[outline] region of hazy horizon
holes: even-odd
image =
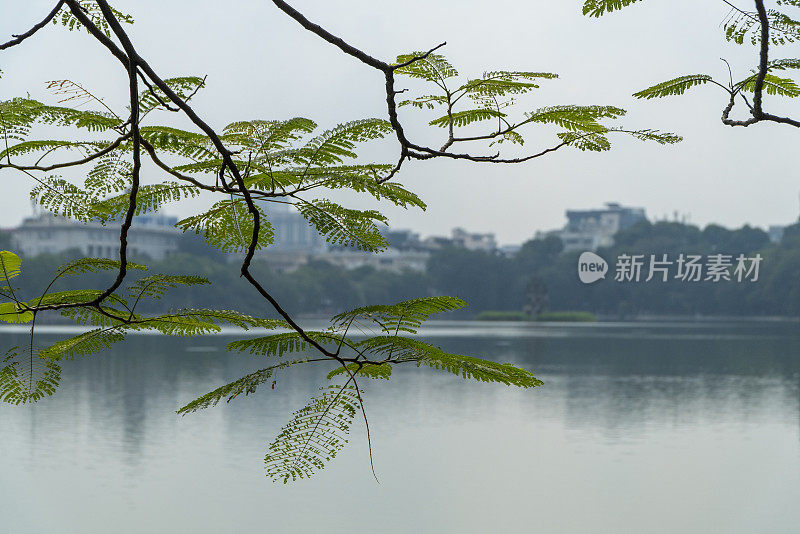
[[[713,221],[700,225],[689,218],[681,218],[691,214],[676,212],[655,217],[645,206],[631,206],[623,205],[623,207],[638,208],[644,208],[647,220],[651,223],[655,223],[664,221],[681,223],[696,226],[702,229],[709,225],[716,224],[732,230],[740,228],[747,225],[767,231],[771,225],[752,225],[746,222],[730,225],[721,224]],[[529,240],[534,238],[537,232],[544,232],[562,229],[567,221],[565,213],[563,220],[546,227],[534,229],[530,236],[515,242],[501,241],[496,229],[490,228],[480,230],[468,227],[463,227],[468,233],[494,233],[499,246],[520,245]],[[389,225],[391,231],[403,231],[408,230],[420,234],[421,238],[437,236],[450,236],[452,230],[460,227],[454,226],[447,230],[439,233],[424,233],[414,228]],[[18,227],[24,219],[33,216],[33,210],[29,213],[24,215],[14,224],[0,227],[0,231],[7,231]],[[591,206],[576,208],[567,206],[566,210],[585,210],[604,209],[606,204],[613,201],[608,200],[597,206]],[[794,219],[796,220],[774,224],[778,226],[786,226],[800,222],[800,218]],[[176,214],[166,210],[158,212],[166,216],[176,216]],[[674,219],[676,214],[678,218]]]

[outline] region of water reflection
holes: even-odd
[[[65,363],[63,384],[56,396],[29,407],[0,406],[0,516],[11,533],[65,532],[140,532],[144,531],[241,532],[267,526],[274,532],[431,532],[529,532],[533,521],[545,532],[793,532],[800,517],[795,505],[800,495],[800,341],[796,324],[602,325],[583,326],[499,325],[495,328],[440,324],[425,332],[431,342],[453,351],[510,361],[533,370],[546,384],[530,392],[461,381],[444,373],[397,367],[393,381],[367,385],[367,405],[372,421],[381,486],[369,477],[361,428],[356,428],[354,442],[321,476],[291,487],[273,487],[264,479],[261,463],[266,445],[290,415],[323,385],[319,368],[301,368],[279,375],[277,388],[181,419],[173,411],[192,399],[263,364],[263,360],[222,351],[227,336],[194,341],[148,336],[134,337],[111,353]],[[346,511],[356,499],[361,502],[356,529]]]

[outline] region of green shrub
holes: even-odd
[[[484,311],[478,314],[475,318],[475,320],[482,321],[532,321],[531,317],[525,313],[520,311],[493,311]]]
[[[567,322],[593,322],[597,320],[593,313],[584,311],[555,311],[553,312],[545,312],[540,314],[536,317],[536,321]]]

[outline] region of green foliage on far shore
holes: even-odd
[[[475,320],[480,321],[531,321],[532,319],[529,315],[521,311],[487,310],[479,313],[475,316]]]
[[[427,272],[387,272],[364,267],[349,271],[322,261],[313,261],[290,273],[276,272],[263,262],[255,262],[252,269],[261,280],[268,281],[293,314],[333,314],[379,302],[395,302],[416,297],[451,293],[463,298],[470,305],[447,315],[453,319],[508,320],[528,320],[522,312],[527,284],[536,275],[546,288],[548,300],[547,313],[578,310],[608,317],[631,318],[641,315],[800,316],[800,281],[795,274],[800,271],[800,224],[787,227],[781,243],[770,243],[765,232],[748,226],[733,230],[710,224],[704,228],[670,222],[642,223],[616,234],[617,245],[597,252],[609,262],[610,276],[592,285],[581,284],[576,274],[578,252],[562,254],[560,239],[528,240],[514,257],[455,248],[443,249],[431,254]],[[148,264],[153,272],[177,273],[194,272],[212,282],[199,291],[177,286],[162,300],[143,303],[142,311],[157,313],[182,305],[198,308],[223,307],[254,315],[266,315],[261,300],[253,296],[235,266],[224,262],[223,256],[194,236],[184,236],[180,253],[158,262],[136,257],[132,260]],[[709,254],[716,253],[753,255],[759,252],[763,257],[758,282],[685,283],[680,281],[627,283],[614,282],[614,260],[619,253],[636,254]],[[25,288],[35,288],[50,279],[55,268],[75,257],[64,255],[25,258],[25,274],[19,278],[23,298],[34,298]],[[71,278],[62,280],[53,290],[60,291],[76,289]],[[110,272],[85,275],[103,284]]]
[[[554,312],[545,312],[540,314],[536,317],[536,321],[545,322],[593,322],[597,320],[593,313],[584,311],[556,311]]]

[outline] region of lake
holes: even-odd
[[[181,405],[251,370],[268,365],[263,357],[225,353],[224,344],[243,335],[232,333],[195,340],[135,335],[111,352],[64,363],[62,385],[53,397],[29,406],[0,405],[0,532],[12,534],[177,533],[530,533],[798,533],[800,519],[800,322],[721,322],[550,324],[438,322],[422,331],[422,337],[446,350],[512,362],[532,371],[546,384],[528,391],[464,380],[432,369],[396,366],[391,381],[363,381],[379,484],[371,475],[363,421],[356,419],[349,445],[317,476],[288,485],[274,484],[265,477],[263,460],[267,446],[292,414],[327,381],[321,367],[298,368],[281,373],[273,390],[266,384],[255,394],[181,418],[174,413]],[[22,331],[0,331],[1,347],[24,343]],[[58,339],[59,329],[39,341]]]

